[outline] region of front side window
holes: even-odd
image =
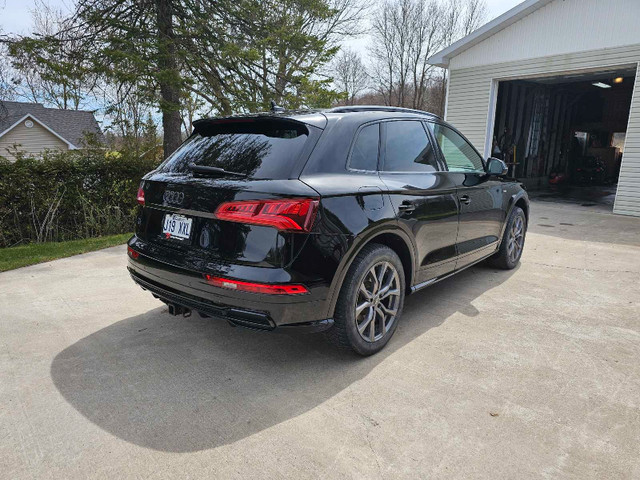
[[[384,171],[391,172],[433,172],[439,170],[433,147],[421,121],[393,121],[385,124],[386,128]]]
[[[440,148],[449,171],[466,173],[473,172],[484,172],[484,165],[482,159],[475,150],[462,136],[452,129],[443,125],[428,123]]]
[[[357,137],[352,150],[349,165],[350,168],[358,170],[374,171],[377,170],[379,143],[379,124],[367,125],[358,132]]]

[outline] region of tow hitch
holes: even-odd
[[[184,317],[190,317],[191,315],[191,310],[185,307],[179,305],[168,303],[167,302],[168,310],[169,314],[176,316],[181,315]]]

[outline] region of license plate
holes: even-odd
[[[166,214],[164,218],[162,231],[167,239],[171,238],[173,239],[184,240],[189,238],[190,236],[192,225],[192,219],[181,215],[171,214]]]

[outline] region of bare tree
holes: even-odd
[[[101,82],[95,90],[100,92],[98,98],[100,104],[104,106],[105,124],[104,128],[108,143],[113,148],[125,148],[139,154],[155,145],[153,139],[148,146],[149,130],[156,130],[156,125],[153,116],[155,110],[145,94],[133,85],[122,82],[118,83]]]
[[[193,122],[198,118],[208,116],[212,113],[212,107],[202,98],[190,91],[184,93],[181,103],[181,114],[183,131],[183,135],[185,138],[190,136],[193,131]]]
[[[466,36],[476,30],[486,21],[488,14],[488,10],[486,0],[466,0],[464,7],[464,11],[461,20],[461,30],[462,36]]]
[[[366,90],[368,86],[368,76],[367,71],[361,56],[355,51],[345,47],[336,57],[333,62],[332,66],[334,82],[339,92],[345,94],[345,101],[346,105],[353,105],[357,96]]]
[[[13,68],[11,67],[11,63],[6,48],[2,45],[0,45],[0,102],[5,101],[11,101],[16,99],[16,88]],[[0,117],[1,119],[2,112],[0,112]]]
[[[444,9],[442,47],[443,49],[461,38],[468,35],[478,28],[485,22],[488,10],[486,0],[449,0]],[[448,80],[448,72],[445,68],[442,73],[442,98],[441,110],[444,114],[446,98],[446,91]]]
[[[441,46],[439,18],[442,8],[435,0],[417,2],[413,24],[414,31],[410,45],[409,58],[412,76],[412,99],[411,108],[425,109],[426,95],[432,83],[433,72],[434,68],[426,61]]]
[[[432,81],[433,67],[425,61],[440,48],[443,42],[443,4],[436,0],[386,0],[374,14],[372,25],[373,39],[371,51],[377,77],[376,88],[387,104],[415,108],[425,108],[425,94]]]
[[[53,41],[53,36],[64,30],[68,19],[63,11],[52,7],[43,0],[36,0],[31,11],[32,21],[33,40],[25,43],[19,49],[14,42],[9,42],[8,51],[10,62],[14,96],[27,101],[47,104],[63,109],[78,109],[82,107],[95,84],[96,76],[89,74],[78,50],[78,43],[71,41]],[[34,47],[42,42],[47,48],[39,49]]]
[[[429,57],[477,28],[484,22],[487,13],[486,0],[384,0],[373,15],[372,26],[373,43],[370,51],[376,76],[372,83],[386,104],[422,109],[429,108],[436,113],[443,113],[447,79],[447,73],[426,63]]]

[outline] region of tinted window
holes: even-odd
[[[305,126],[284,122],[240,122],[231,124],[214,124],[198,127],[198,131],[180,146],[159,168],[162,172],[185,173],[190,172],[190,164],[219,167],[229,171],[245,174],[252,178],[269,179],[288,178],[295,163],[298,159],[308,138],[308,131]]]
[[[450,128],[439,124],[429,124],[439,145],[449,170],[453,172],[474,172],[479,171],[484,172],[484,165],[482,159],[470,144],[459,134]]]
[[[358,134],[351,153],[351,157],[349,165],[351,169],[366,170],[377,170],[379,142],[379,123],[373,125],[369,125],[361,129]]]
[[[434,151],[422,123],[418,121],[396,121],[386,123],[386,138],[384,168],[385,171],[408,172],[432,172],[438,169]]]

